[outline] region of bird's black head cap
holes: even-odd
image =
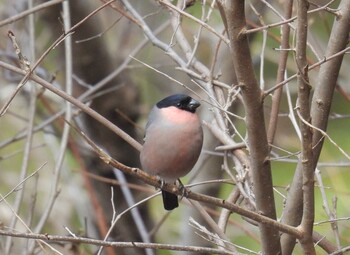
[[[163,99],[156,104],[158,108],[164,108],[172,106],[174,106],[180,109],[188,111],[194,113],[196,110],[200,105],[200,103],[194,99],[187,95],[183,94],[174,94]]]

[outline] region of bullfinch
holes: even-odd
[[[200,119],[195,112],[200,105],[200,103],[187,95],[181,94],[176,94],[167,97],[157,103],[151,110],[146,128],[144,142],[140,155],[140,160],[143,170],[152,175],[159,177],[163,183],[174,183],[181,177],[185,176],[193,167],[197,161],[202,149],[203,141],[203,132]],[[163,203],[165,210],[172,210],[178,206],[178,199],[177,195],[162,190]]]

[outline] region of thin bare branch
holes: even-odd
[[[29,15],[39,11],[45,9],[49,7],[60,3],[64,1],[65,0],[52,0],[38,5],[34,7],[20,13],[16,15],[14,15],[4,20],[0,21],[0,27],[12,23],[21,19]]]
[[[138,242],[117,242],[103,241],[95,239],[82,237],[66,236],[43,234],[27,233],[15,232],[0,230],[0,235],[5,236],[10,236],[18,238],[34,239],[39,240],[56,242],[63,243],[69,242],[72,243],[81,243],[100,246],[109,247],[137,248],[145,249],[149,248],[150,249],[163,250],[186,251],[197,252],[203,254],[207,253],[212,254],[235,255],[236,254],[229,251],[218,249],[196,246],[179,245],[169,244],[148,243]]]
[[[50,215],[58,194],[59,192],[59,187],[58,187],[64,159],[66,154],[66,150],[69,137],[69,133],[70,129],[69,125],[65,124],[63,130],[60,147],[58,153],[58,157],[54,167],[54,171],[52,187],[50,196],[45,210],[42,214],[40,220],[35,228],[35,232],[41,232],[41,231]],[[72,95],[73,87],[73,80],[72,76],[73,72],[72,45],[72,40],[70,36],[67,36],[64,41],[65,51],[65,61],[66,59],[65,68],[66,68],[65,73],[66,95]],[[62,3],[63,11],[63,23],[65,31],[69,31],[71,27],[71,18],[70,14],[69,3],[66,1]],[[70,121],[72,117],[72,105],[66,100],[66,109],[64,118],[68,121]],[[31,250],[33,250],[35,246],[31,246]]]
[[[30,94],[29,113],[27,129],[27,135],[24,150],[22,163],[20,176],[20,180],[24,180],[26,175],[27,175],[31,152],[33,144],[33,137],[34,121],[36,113],[36,100],[37,98],[35,84],[30,82]],[[27,73],[30,68],[30,62],[27,57],[23,55],[21,49],[18,45],[15,37],[13,33],[9,32],[8,34],[13,44],[22,67]],[[35,59],[34,42],[34,28],[33,15],[29,15],[29,24],[31,25],[29,37],[28,36],[30,47],[30,59]],[[16,197],[14,207],[15,214],[19,214],[20,209],[22,205],[23,200],[26,189],[25,188],[25,182],[23,182],[23,187],[16,193]],[[8,237],[6,240],[5,249],[5,254],[10,254],[12,246],[12,238]],[[15,228],[17,222],[17,218],[14,214],[11,220],[10,226],[11,230]],[[23,87],[24,83],[20,83],[17,87],[18,91]],[[5,111],[9,104],[7,105],[7,107],[5,103],[4,110]],[[29,7],[32,3],[30,0]],[[3,111],[0,116],[4,113]],[[11,102],[12,99],[8,102]]]
[[[282,30],[281,35],[281,45],[280,47],[282,50],[280,54],[277,73],[276,84],[283,82],[285,75],[285,71],[286,69],[288,54],[290,52],[282,49],[289,49],[289,40],[290,28],[287,24],[283,24],[281,30]],[[276,131],[277,127],[279,108],[282,94],[283,90],[283,87],[279,87],[279,88],[275,90],[272,96],[272,101],[268,131],[267,135],[269,144],[273,144]],[[293,6],[293,0],[289,0],[284,2],[284,6],[285,18],[287,19],[291,17]]]
[[[208,24],[197,18],[178,8],[172,4],[168,1],[164,0],[157,0],[160,4],[165,6],[172,10],[173,10],[182,15],[194,21],[199,24],[203,27],[207,29],[209,31],[214,34],[224,42],[227,44],[229,44],[229,40],[221,34],[217,32],[214,28],[210,27]]]
[[[61,90],[57,88],[48,82],[34,74],[32,74],[29,78],[41,85],[55,94],[63,98],[83,111],[104,125],[116,134],[122,138],[137,150],[140,150],[142,145],[129,135],[127,134],[121,129],[116,126],[110,121],[93,110],[85,104]],[[4,62],[0,61],[0,66],[19,74],[26,75],[24,71],[14,66],[8,64]]]

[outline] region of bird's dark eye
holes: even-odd
[[[181,102],[178,102],[177,105],[177,107],[181,107],[182,103],[181,105]]]

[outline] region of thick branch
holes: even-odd
[[[318,79],[313,96],[311,106],[311,111],[312,125],[326,132],[329,114],[333,95],[343,58],[344,53],[340,55],[325,62],[321,65]],[[345,49],[349,39],[350,25],[350,1],[346,0],[343,0],[338,7],[340,15],[335,20],[330,37],[325,56],[327,58],[332,55]],[[302,170],[301,164],[299,161],[296,171],[289,193],[282,221],[283,222],[289,225],[296,226],[301,222],[302,202],[299,198],[302,196],[301,170]],[[314,131],[312,145],[316,147],[313,148],[313,163],[315,168],[323,145],[323,138],[320,132]],[[282,235],[282,247],[285,247],[289,249],[283,250],[283,254],[292,254],[295,243],[295,238],[287,235]]]
[[[249,149],[251,158],[251,171],[253,179],[257,208],[260,213],[275,220],[276,216],[273,189],[272,184],[271,167],[269,159],[269,150],[266,133],[263,109],[262,93],[255,78],[253,65],[251,59],[248,39],[244,32],[246,28],[244,6],[244,1],[238,0],[233,1],[222,1],[218,2],[221,14],[225,22],[230,42],[230,48],[236,75],[239,85],[242,86],[242,93],[246,114],[246,122],[247,128]],[[279,232],[269,226],[261,223],[260,226],[263,254],[280,254]]]
[[[326,132],[329,114],[332,100],[344,54],[342,54],[337,57],[321,65],[317,82],[312,100],[311,109],[312,125]],[[326,51],[325,56],[326,58],[335,54],[345,49],[349,41],[350,25],[350,1],[344,0],[339,4],[339,18],[335,19],[335,23],[334,23]],[[323,142],[319,142],[324,137],[320,132],[314,131],[313,144],[315,146],[314,153],[315,160],[318,160],[318,157],[322,148]]]
[[[306,55],[307,45],[307,34],[308,22],[307,11],[310,4],[305,0],[300,0],[298,3],[297,14],[298,12],[297,27],[296,58],[296,62],[298,69],[298,101],[297,110],[299,117],[301,120],[300,124],[302,137],[301,138],[301,156],[303,187],[302,185],[303,193],[303,212],[301,226],[304,235],[302,239],[300,240],[305,254],[315,254],[315,250],[312,241],[312,236],[314,217],[314,176],[312,144],[312,131],[310,127],[306,122],[311,123],[310,114],[310,97],[311,85],[309,84],[308,73],[308,67]]]
[[[210,196],[193,192],[187,190],[186,198],[194,200],[208,204],[212,206],[217,206],[221,208],[225,208],[231,211],[248,218],[265,225],[273,229],[290,234],[297,238],[302,238],[302,233],[296,228],[292,227],[282,224],[275,220],[260,214],[243,208],[235,204],[228,202],[225,200]],[[131,168],[117,161],[106,154],[101,150],[98,151],[100,157],[105,163],[109,164],[125,173],[136,177],[140,179],[144,182],[155,187],[160,188],[166,191],[174,193],[178,195],[183,195],[183,190],[175,185],[169,184],[164,184],[160,183],[157,177],[148,175],[147,173],[137,168]],[[99,149],[90,143],[95,149]]]

